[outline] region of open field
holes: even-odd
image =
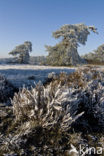
[[[14,86],[18,87],[22,87],[24,85],[27,87],[34,86],[34,82],[36,83],[40,82],[38,81],[44,82],[47,77],[48,79],[48,74],[54,72],[55,74],[59,74],[61,72],[66,72],[68,74],[75,71],[75,68],[73,67],[57,67],[45,66],[41,66],[25,65],[0,65],[0,73],[4,75],[5,75],[5,76]]]
[[[48,77],[48,74],[54,72],[56,74],[58,74],[62,72],[66,72],[68,74],[73,72],[77,69],[82,67],[81,66],[79,67],[60,67],[48,66],[44,66],[28,65],[0,65],[0,74],[4,75],[13,85],[19,88],[24,86],[26,87],[30,87],[32,84],[33,88],[35,86],[34,82],[37,83],[38,83],[40,80],[43,84],[44,82]],[[95,66],[97,70],[103,70],[104,66]],[[94,65],[88,65],[88,66],[92,67]],[[87,66],[83,66],[82,68],[83,68]]]

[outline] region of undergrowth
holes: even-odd
[[[40,82],[35,88],[31,88],[31,90],[24,88],[14,95],[14,97],[11,102],[13,106],[11,107],[9,111],[4,112],[4,116],[2,116],[0,134],[1,135],[0,142],[0,155],[8,153],[12,153],[16,154],[20,156],[32,156],[36,155],[49,156],[60,156],[64,155],[68,156],[72,144],[78,149],[80,144],[86,144],[91,147],[92,146],[96,147],[100,142],[100,146],[104,147],[104,133],[103,135],[104,127],[104,72],[99,71],[92,67],[87,67],[85,68],[80,68],[75,72],[69,75],[63,72],[59,75],[55,75],[54,73],[49,76],[49,81],[43,86]],[[8,126],[5,127],[5,121],[6,121]]]

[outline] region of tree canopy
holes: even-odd
[[[8,53],[11,55],[16,56],[17,56],[17,62],[20,63],[28,63],[29,61],[29,56],[30,58],[29,53],[30,52],[32,51],[32,43],[29,41],[25,41],[24,44],[19,45],[15,47],[15,49]]]
[[[88,53],[89,54],[85,54],[84,56],[81,56],[85,59],[87,59],[85,60],[89,63],[98,64],[104,64],[104,44],[100,45],[97,49],[93,51]]]
[[[53,37],[56,39],[61,38],[61,41],[57,44],[54,46],[46,46],[46,50],[47,50],[49,54],[47,58],[47,62],[50,64],[55,65],[73,65],[80,64],[84,62],[80,56],[79,55],[77,51],[78,47],[80,44],[85,45],[87,38],[91,31],[94,31],[92,32],[97,33],[97,29],[93,26],[87,26],[83,24],[69,24],[62,26],[60,29],[54,32],[53,33]]]

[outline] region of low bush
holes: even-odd
[[[52,80],[44,86],[40,83],[30,90],[24,88],[14,95],[14,98],[12,99],[14,120],[11,125],[7,128],[5,136],[1,136],[2,140],[2,144],[0,146],[0,150],[3,154],[6,153],[15,153],[18,155],[30,156],[39,155],[48,155],[46,156],[60,155],[61,156],[67,154],[73,144],[78,150],[80,144],[87,144],[89,147],[92,146],[96,147],[100,142],[101,147],[103,145],[104,117],[104,73],[94,68],[79,68],[76,72],[69,75],[61,72],[59,76],[54,74],[50,75]],[[95,137],[99,140],[95,143]]]
[[[10,101],[10,98],[13,98],[14,94],[14,92],[17,92],[19,90],[13,86],[5,77],[6,76],[4,76],[0,74],[0,102],[5,102]]]
[[[44,149],[45,144],[48,148],[53,148],[54,145],[54,150],[63,151],[64,142],[61,140],[67,138],[67,131],[71,129],[71,124],[77,120],[84,112],[82,112],[78,114],[77,111],[77,104],[74,103],[71,98],[71,90],[66,86],[61,86],[59,83],[56,88],[51,84],[46,87],[40,84],[39,84],[34,88],[32,88],[29,92],[29,90],[25,88],[21,89],[17,95],[16,93],[12,101],[13,107],[13,112],[16,118],[14,124],[18,123],[17,127],[14,132],[14,128],[13,124],[12,127],[8,129],[14,133],[10,136],[4,139],[3,148],[5,152],[15,151],[19,151],[27,145],[30,146],[39,146],[39,147]],[[8,138],[10,140],[12,140],[7,142]],[[61,146],[62,143],[62,148]]]

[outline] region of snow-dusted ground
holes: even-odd
[[[30,85],[34,86],[34,81],[36,82],[35,83],[39,82],[40,81],[44,82],[46,78],[47,78],[49,73],[54,72],[58,74],[61,72],[64,72],[69,73],[74,72],[76,68],[68,67],[56,67],[46,66],[42,66],[26,65],[0,65],[0,73],[6,76],[6,77],[11,83],[17,87],[22,87],[24,85],[27,87],[32,86]],[[35,77],[35,80],[33,80],[29,80],[29,76],[30,77],[33,76]]]

